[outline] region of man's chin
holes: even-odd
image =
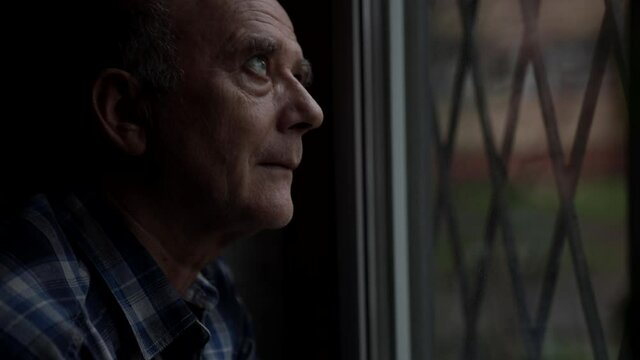
[[[288,204],[284,204],[271,208],[269,212],[263,216],[263,228],[265,229],[272,230],[279,229],[284,227],[290,223],[293,217],[293,204],[289,202]]]
[[[255,193],[251,196],[244,197],[242,201],[237,203],[236,211],[227,212],[227,217],[235,230],[245,233],[255,233],[264,230],[273,230],[282,228],[289,224],[292,219],[294,211],[294,207],[289,188],[282,187],[276,191],[268,191],[264,187],[260,193]],[[233,219],[240,219],[240,222],[234,222]]]

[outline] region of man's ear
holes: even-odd
[[[141,104],[140,86],[138,80],[131,74],[123,70],[110,68],[105,70],[95,79],[92,89],[92,105],[99,121],[100,128],[110,143],[123,152],[133,156],[140,156],[145,152],[147,144],[147,119],[141,118],[141,111],[139,111]]]

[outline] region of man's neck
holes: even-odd
[[[218,256],[223,246],[230,240],[221,234],[211,231],[192,231],[196,229],[203,229],[195,224],[187,224],[186,215],[175,210],[166,211],[177,207],[171,207],[161,201],[152,201],[161,198],[152,196],[144,190],[134,190],[126,187],[118,186],[105,189],[107,196],[120,211],[133,234],[149,253],[166,275],[171,285],[177,290],[180,295],[184,295],[206,264]]]

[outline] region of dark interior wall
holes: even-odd
[[[311,92],[323,109],[325,117],[323,126],[315,134],[311,132],[306,140],[304,160],[293,189],[296,214],[292,223],[285,231],[285,242],[284,263],[286,326],[287,349],[285,358],[326,359],[338,359],[339,320],[338,315],[338,278],[334,176],[334,157],[338,155],[333,152],[334,117],[332,99],[333,81],[332,12],[332,1],[310,1],[286,0],[281,2],[289,13],[305,55],[314,66],[315,79]]]

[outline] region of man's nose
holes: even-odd
[[[323,111],[304,86],[296,80],[291,82],[285,96],[288,98],[286,110],[280,125],[280,130],[284,132],[289,132],[294,131],[302,135],[309,131],[319,127],[323,121]]]

